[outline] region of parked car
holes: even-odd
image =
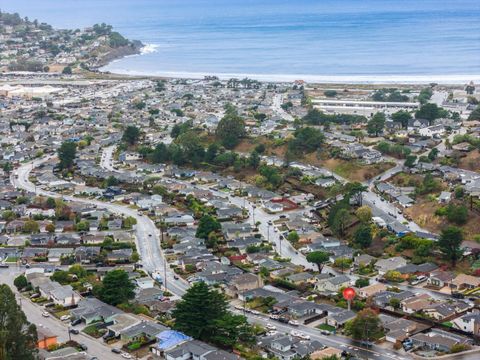
[[[75,326],[81,323],[83,321],[79,318],[77,319],[72,320],[70,324],[73,326]]]
[[[120,349],[116,348],[112,348],[111,351],[116,354],[121,354],[122,352]]]
[[[87,351],[88,349],[88,347],[84,344],[79,344],[78,347],[83,351]]]
[[[290,320],[288,323],[293,326],[299,326],[299,322],[295,320]]]
[[[42,316],[45,317],[50,317],[50,313],[46,312],[42,312]]]
[[[79,334],[79,330],[72,328],[68,330],[70,331],[69,332],[72,334],[77,335]]]
[[[64,315],[60,317],[61,322],[62,321],[66,321],[70,319],[70,315]]]
[[[132,355],[128,354],[130,353],[123,352],[122,351],[121,356],[126,359],[131,359],[133,358]]]

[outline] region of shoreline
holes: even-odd
[[[480,83],[480,74],[449,74],[445,75],[439,74],[413,75],[404,74],[378,75],[325,75],[303,74],[259,74],[237,73],[226,73],[175,71],[146,71],[115,68],[114,64],[119,62],[126,57],[139,56],[147,54],[156,50],[145,52],[141,50],[150,46],[148,43],[141,48],[140,53],[129,55],[115,59],[107,64],[98,68],[99,72],[107,75],[158,78],[181,79],[201,80],[208,76],[214,76],[221,80],[228,80],[234,78],[240,79],[247,78],[263,82],[284,83],[294,82],[300,80],[307,83],[340,84],[408,84],[417,85],[435,83],[446,85],[463,85],[471,82]]]

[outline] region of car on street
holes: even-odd
[[[290,320],[288,323],[293,326],[299,326],[299,322],[295,320]]]
[[[264,326],[269,330],[276,330],[276,326],[273,325],[269,323],[268,323]]]
[[[112,352],[116,354],[121,354],[122,352],[120,349],[116,348],[112,348],[111,351]]]
[[[123,353],[122,351],[121,356],[126,359],[131,359],[133,358],[131,354],[124,352]]]
[[[70,331],[69,332],[72,334],[77,335],[79,334],[79,330],[77,329],[72,328],[68,330]]]
[[[84,344],[79,344],[78,347],[83,351],[87,351],[88,349],[88,347]]]
[[[42,316],[45,317],[50,317],[50,314],[47,312],[42,312]]]

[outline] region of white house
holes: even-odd
[[[421,136],[430,137],[439,136],[445,133],[445,129],[444,125],[434,125],[428,127],[419,129],[419,133]]]

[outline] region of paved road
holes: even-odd
[[[268,323],[276,326],[278,333],[290,334],[292,330],[299,331],[310,336],[311,340],[316,340],[327,346],[344,350],[362,359],[394,359],[398,360],[411,359],[411,355],[404,352],[397,352],[375,345],[368,349],[363,347],[359,342],[343,336],[337,335],[331,335],[327,336],[323,335],[316,329],[302,325],[295,327],[272,320],[265,316],[261,315],[245,314],[251,323],[257,323],[264,326]],[[238,310],[237,313],[241,313]]]
[[[5,269],[0,269],[0,281],[9,285],[14,292],[18,301],[28,320],[39,328],[43,327],[48,329],[58,336],[58,342],[64,342],[69,340],[68,329],[69,324],[61,321],[53,317],[54,316],[46,317],[42,316],[43,308],[40,306],[33,303],[28,299],[20,295],[13,284],[13,280],[18,274],[22,273],[24,269],[19,267],[12,267]],[[71,339],[87,346],[87,353],[100,359],[115,360],[121,359],[121,357],[111,352],[111,348],[100,340],[96,340],[81,333],[77,335],[71,334]]]
[[[136,218],[137,222],[136,229],[136,241],[137,249],[140,255],[144,269],[149,272],[158,271],[163,274],[166,270],[168,290],[173,293],[180,296],[186,291],[189,285],[182,280],[175,280],[173,271],[166,265],[163,252],[160,247],[159,232],[152,220],[146,216],[142,216],[134,209],[113,203],[103,202],[92,199],[88,199],[70,196],[63,196],[37,187],[29,181],[29,175],[33,167],[35,167],[46,161],[50,160],[52,156],[51,156],[25,164],[18,168],[12,173],[11,180],[13,184],[17,187],[40,195],[54,197],[60,197],[66,200],[92,205],[109,210],[113,213],[125,216],[130,216]]]
[[[283,103],[283,95],[281,94],[276,94],[273,96],[272,103],[272,108],[274,112],[278,114],[281,118],[288,121],[293,122],[294,120],[293,116],[284,110],[281,106]]]
[[[113,154],[117,146],[113,145],[103,149],[102,155],[101,157],[100,166],[106,170],[114,172],[118,172],[121,173],[122,171],[115,168],[114,169],[113,162]]]

